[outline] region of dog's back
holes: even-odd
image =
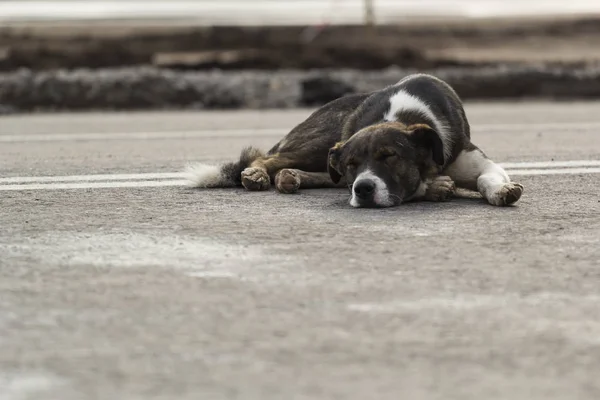
[[[343,128],[347,120],[352,114],[369,96],[369,94],[352,94],[337,99],[330,102],[315,111],[305,120],[295,127],[279,142],[274,147],[269,150],[268,155],[279,153],[287,153],[291,152],[296,153],[300,150],[309,147],[309,154],[317,154],[317,165],[308,167],[312,170],[322,171],[326,164],[327,156],[327,151],[341,138]],[[307,160],[308,163],[312,163],[313,156],[311,160]]]

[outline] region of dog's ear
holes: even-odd
[[[431,149],[433,161],[440,166],[444,165],[445,159],[443,143],[438,133],[428,125],[424,124],[415,124],[407,127],[407,131],[411,132],[410,138],[419,145]]]
[[[339,182],[342,176],[341,172],[340,163],[341,147],[342,143],[338,143],[329,150],[327,168],[332,181],[336,184]]]

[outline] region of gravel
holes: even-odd
[[[334,70],[294,71],[290,70],[272,71],[220,71],[198,72],[180,71],[150,67],[133,67],[114,69],[80,69],[36,72],[26,69],[0,75],[0,113],[64,110],[183,109],[290,108],[323,104],[346,93],[372,91],[394,83],[405,76],[417,71],[397,68],[376,71]],[[497,66],[486,68],[450,68],[424,71],[440,77],[452,85],[463,99],[514,99],[525,98],[580,99],[600,97],[600,69],[597,65],[577,68]]]

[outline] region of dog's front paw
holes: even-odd
[[[429,182],[424,196],[426,200],[431,201],[439,202],[448,200],[454,195],[456,188],[454,181],[450,177],[446,176],[437,176]]]
[[[522,185],[517,183],[510,182],[503,185],[496,190],[493,195],[488,197],[488,202],[493,205],[500,206],[504,206],[511,205],[518,201],[522,194],[524,189]]]
[[[301,182],[300,176],[298,175],[296,171],[289,169],[281,169],[275,177],[275,184],[278,191],[282,193],[288,194],[292,194],[297,192],[300,186]]]
[[[241,174],[242,185],[248,190],[253,191],[262,191],[270,189],[270,179],[266,171],[262,169],[258,168],[251,167],[243,170]]]

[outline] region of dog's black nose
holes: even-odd
[[[364,199],[369,199],[373,196],[376,186],[374,181],[369,179],[363,179],[359,181],[354,185],[354,191],[357,197]]]

